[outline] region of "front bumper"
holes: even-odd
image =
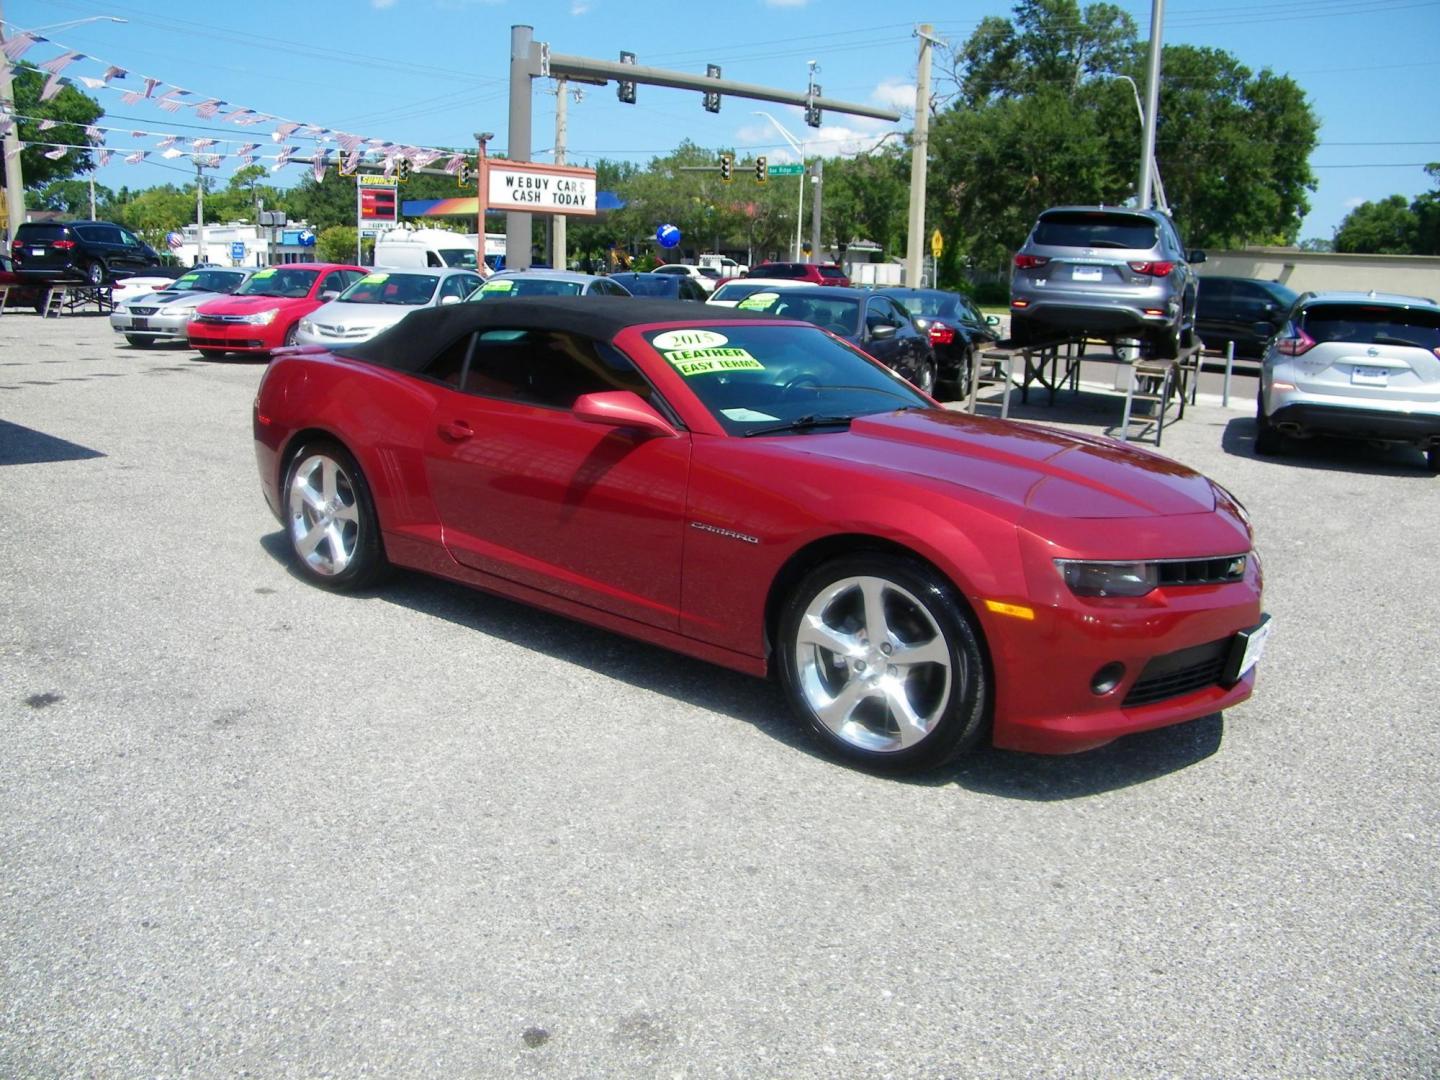
[[[110,325],[115,332],[129,336],[147,337],[159,342],[185,342],[187,338],[187,329],[194,310],[187,310],[182,313],[160,311],[148,316],[136,315],[126,309],[118,309],[110,315]]]
[[[209,351],[256,353],[268,353],[280,347],[290,324],[277,321],[267,325],[243,323],[210,323],[197,318],[188,323],[187,340],[192,348]]]

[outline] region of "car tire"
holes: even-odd
[[[936,391],[936,365],[933,357],[924,357],[918,363],[915,378],[912,384],[918,389],[929,396],[933,397]]]
[[[223,358],[226,354],[224,350],[204,349],[197,350],[203,359],[211,360]]]
[[[1176,325],[1166,327],[1153,333],[1148,339],[1150,357],[1156,359],[1178,359],[1182,346],[1182,335],[1180,327]]]
[[[1256,421],[1256,431],[1254,447],[1257,454],[1265,456],[1276,456],[1284,451],[1284,436],[1270,421],[1264,410],[1263,391],[1257,394]]]
[[[286,347],[297,345],[298,335],[298,322],[288,329],[285,335],[283,343]]]
[[[1014,346],[1019,347],[1027,346],[1035,341],[1035,330],[1031,319],[1017,314],[1011,314],[1009,342]]]
[[[914,559],[882,553],[859,553],[830,560],[807,573],[786,599],[778,624],[779,678],[791,707],[816,740],[834,757],[866,768],[885,771],[910,771],[938,767],[975,745],[989,728],[991,687],[979,629],[952,586],[930,567]]]
[[[340,444],[324,439],[299,446],[286,469],[282,500],[286,537],[300,575],[311,584],[337,591],[357,590],[379,579],[388,568],[373,500],[364,476],[353,456]]]
[[[138,348],[149,348],[153,343],[153,339],[143,336],[125,334],[126,341],[133,347]]]
[[[104,286],[108,278],[108,272],[104,263],[98,260],[87,260],[82,269],[88,286],[98,288]]]
[[[1432,445],[1426,451],[1426,459],[1428,471],[1432,474],[1440,474],[1440,445]]]

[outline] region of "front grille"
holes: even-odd
[[[247,320],[245,316],[237,315],[210,314],[197,314],[193,321],[210,324],[232,324],[243,323]]]
[[[1247,555],[1219,558],[1158,561],[1159,585],[1170,586],[1224,584],[1243,580],[1245,572]]]
[[[137,307],[133,306],[128,309],[132,315],[139,316],[149,316],[154,314],[158,311],[158,307]]]
[[[212,338],[190,334],[189,341],[191,346],[197,348],[216,348],[228,350],[265,347],[261,340],[246,339]]]
[[[1136,707],[1149,705],[1191,693],[1219,683],[1233,639],[1227,638],[1153,658],[1147,664],[1125,698],[1122,707]]]

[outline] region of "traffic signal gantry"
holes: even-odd
[[[768,176],[768,168],[766,156],[762,155],[755,158],[755,181],[759,184],[763,184],[767,182]]]
[[[728,154],[720,155],[719,161],[720,179],[724,182],[729,183],[733,181],[733,157]]]

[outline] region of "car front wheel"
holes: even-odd
[[[153,342],[151,338],[139,335],[125,335],[127,341],[132,347],[139,348],[149,348]]]
[[[1428,470],[1432,474],[1440,474],[1440,445],[1431,445],[1426,452],[1426,458]]]
[[[284,495],[286,534],[300,574],[313,584],[339,591],[361,588],[377,579],[387,567],[372,497],[361,470],[351,454],[335,442],[319,441],[301,447],[295,454],[285,476]]]
[[[101,261],[92,260],[85,263],[83,271],[88,284],[93,287],[100,287],[104,285],[107,277],[106,266]]]
[[[927,565],[897,555],[859,554],[829,561],[809,573],[792,592],[781,615],[779,631],[780,679],[792,708],[822,745],[837,757],[865,767],[893,772],[937,767],[974,745],[986,730],[989,718],[990,685],[977,627],[950,585]]]

